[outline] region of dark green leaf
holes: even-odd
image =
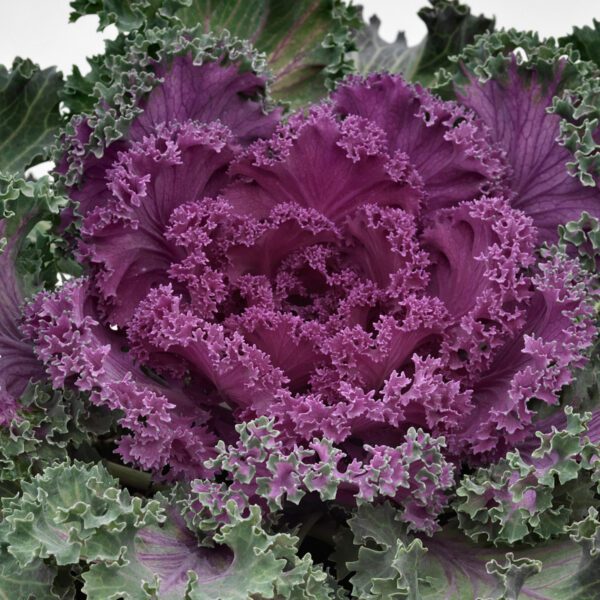
[[[476,35],[493,30],[495,21],[482,15],[477,17],[472,15],[468,6],[461,4],[456,0],[431,0],[432,6],[421,9],[418,14],[427,26],[427,35],[417,46],[408,47],[403,33],[399,33],[394,43],[387,43],[379,37],[380,20],[376,17],[372,17],[369,24],[357,33],[356,42],[358,49],[356,56],[357,69],[364,74],[371,72],[384,70],[394,73],[402,73],[405,78],[411,81],[417,81],[428,84],[438,69],[449,65],[449,56],[459,53],[466,45],[472,43]]]
[[[593,18],[593,27],[585,26],[581,28],[575,27],[570,35],[559,38],[559,43],[563,46],[567,44],[572,44],[574,48],[578,51],[582,60],[595,62],[600,67],[600,22]]]
[[[119,30],[127,32],[137,29],[146,24],[150,26],[163,26],[170,21],[174,12],[180,7],[189,4],[190,0],[72,0],[70,5],[73,12],[69,15],[72,22],[85,15],[96,14],[99,18],[99,30],[103,29],[111,24],[115,24]]]
[[[53,68],[42,70],[30,61],[16,58],[10,71],[0,65],[0,170],[10,173],[21,172],[36,162],[46,159],[47,155],[46,147],[52,143],[61,123],[61,117],[59,111],[59,93],[63,84],[62,74]]]
[[[272,91],[273,97],[296,105],[316,100],[325,94],[330,83],[349,71],[350,66],[346,59],[346,53],[351,47],[350,28],[358,26],[357,11],[338,0],[296,0],[292,3],[275,0],[192,0],[191,6],[178,11],[178,16],[189,26],[203,23],[206,32],[228,30],[233,35],[251,41],[258,50],[266,53],[268,64],[274,76]]]

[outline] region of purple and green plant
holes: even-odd
[[[0,365],[0,596],[7,598],[217,600],[472,600],[592,600],[600,598],[600,393],[598,385],[598,274],[600,217],[598,97],[600,33],[597,22],[557,41],[530,32],[494,31],[494,22],[454,0],[433,0],[421,13],[429,33],[416,48],[379,39],[376,20],[363,25],[358,8],[333,0],[308,1],[72,0],[73,19],[91,13],[120,32],[84,75],[76,69],[67,76],[20,59],[0,76]],[[36,180],[27,169],[51,158],[52,173]]]

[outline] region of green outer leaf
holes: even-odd
[[[46,159],[47,154],[46,147],[52,143],[62,121],[59,111],[59,93],[63,84],[62,74],[52,67],[42,70],[28,59],[16,58],[10,71],[0,64],[0,170],[10,173],[21,172],[36,162]]]
[[[457,499],[454,505],[462,529],[474,540],[490,541],[496,544],[535,543],[563,533],[572,518],[577,518],[581,496],[593,503],[595,462],[600,460],[600,448],[586,437],[589,414],[580,415],[568,406],[565,410],[567,421],[566,428],[546,434],[538,433],[540,444],[530,457],[522,456],[518,450],[507,454],[506,458],[487,468],[479,468],[473,474],[464,476],[456,489]]]
[[[227,507],[230,523],[223,526],[215,536],[201,547],[193,533],[186,529],[182,519],[172,507],[173,499],[160,498],[170,518],[165,524],[145,527],[129,536],[123,561],[95,563],[83,576],[85,583],[84,590],[89,600],[110,600],[120,598],[131,600],[146,600],[154,597],[163,600],[259,600],[275,598],[301,600],[329,600],[335,598],[334,588],[325,572],[319,567],[313,566],[310,556],[298,557],[297,538],[286,534],[269,534],[262,526],[260,509],[253,506],[247,516],[242,516],[232,502]]]
[[[600,543],[600,523],[597,518],[597,512],[591,511],[587,518],[570,529],[573,540],[566,536],[526,549],[505,550],[475,543],[459,531],[454,521],[447,523],[442,531],[429,538],[410,538],[398,522],[394,507],[384,505],[364,505],[355,510],[349,524],[354,534],[355,553],[358,558],[347,562],[348,569],[356,572],[350,581],[353,585],[353,598],[360,600],[386,599],[457,600],[596,600],[600,597],[600,571],[598,567]],[[399,553],[405,562],[397,561]]]
[[[422,600],[438,600],[443,597],[452,600],[492,599],[498,600],[598,600],[600,587],[600,569],[593,573],[582,568],[581,551],[575,542],[565,537],[541,544],[531,548],[514,550],[506,554],[506,549],[496,549],[474,543],[460,533],[450,522],[443,532],[424,542],[428,550],[418,575],[428,580],[422,591]]]
[[[376,16],[372,17],[369,24],[358,32],[356,38],[357,51],[354,55],[357,69],[360,73],[367,74],[372,72],[385,70],[394,73],[402,73],[407,80],[430,84],[437,69],[450,65],[449,57],[460,52],[466,45],[472,43],[476,35],[494,30],[494,19],[489,19],[482,15],[476,16],[471,15],[469,7],[460,3],[456,0],[431,0],[432,7],[422,8],[419,12],[420,18],[426,23],[428,33],[417,46],[408,47],[403,33],[398,33],[397,39],[389,44],[379,37],[380,21]]]
[[[490,574],[496,577],[503,589],[502,600],[517,600],[525,581],[535,575],[540,573],[542,568],[542,562],[537,560],[526,558],[515,559],[513,552],[506,553],[506,561],[503,565],[494,558],[486,563],[486,571]]]
[[[350,30],[359,26],[358,12],[354,7],[348,6],[340,0],[295,0],[291,3],[275,0],[192,0],[191,5],[178,11],[177,16],[189,27],[201,22],[205,32],[227,30],[241,39],[249,39],[259,51],[266,53],[268,65],[274,76],[271,92],[275,99],[289,102],[294,106],[317,100],[325,95],[332,82],[349,72],[351,66],[345,55],[352,48]]]
[[[53,390],[49,384],[30,384],[19,401],[23,409],[8,427],[0,429],[0,486],[4,486],[4,490],[0,488],[0,496],[13,495],[19,491],[19,483],[27,480],[54,462],[67,460],[70,451],[78,448],[85,443],[92,443],[96,435],[108,432],[116,417],[103,407],[91,406],[82,395],[71,390]]]
[[[72,0],[70,4],[72,11],[69,21],[73,22],[85,15],[94,14],[98,15],[99,19],[98,29],[101,30],[111,24],[115,24],[119,30],[127,32],[141,27],[145,24],[152,26],[164,26],[170,22],[175,11],[188,4],[191,0]]]
[[[559,38],[559,42],[561,46],[565,46],[570,43],[579,53],[582,60],[595,62],[600,67],[600,22],[593,18],[593,27],[587,26],[580,28],[575,26],[572,33],[566,36]]]
[[[149,501],[145,506],[140,498],[130,496],[128,492],[117,487],[117,481],[100,465],[89,466],[76,461],[72,464],[62,463],[48,468],[29,482],[22,482],[22,493],[12,498],[2,498],[2,510],[3,520],[0,524],[0,540],[7,544],[9,553],[25,568],[38,558],[53,558],[58,565],[76,564],[81,560],[121,560],[124,549],[122,541],[128,534],[128,529],[136,529],[146,524],[155,523],[164,518],[157,502]]]
[[[13,556],[0,546],[0,600],[46,600],[52,598],[60,598],[52,590],[52,586],[57,570],[47,565],[41,560],[34,560],[25,568],[21,567]]]
[[[577,251],[578,257],[582,264],[583,268],[587,270],[597,278],[597,265],[600,260],[600,220],[584,212],[578,220],[559,225],[558,231],[559,235],[559,245],[563,248],[574,247]]]
[[[420,599],[419,584],[419,562],[426,551],[420,539],[409,540],[406,530],[406,526],[399,521],[401,516],[388,501],[380,505],[364,504],[358,507],[355,514],[348,522],[354,536],[354,542],[359,548],[356,561],[346,563],[348,570],[356,572],[350,580],[353,586],[354,593],[364,600],[386,600],[401,599],[416,600]],[[372,547],[373,541],[378,548]]]
[[[58,262],[57,248],[61,241],[52,231],[53,225],[57,222],[60,209],[67,204],[66,198],[55,194],[51,180],[45,176],[36,181],[26,181],[21,178],[0,173],[0,254],[6,246],[9,239],[18,233],[18,237],[13,240],[10,251],[13,255],[4,257],[11,261],[19,279],[21,293],[24,298],[37,291],[44,285],[53,287],[57,281],[58,271],[69,272],[67,265]]]

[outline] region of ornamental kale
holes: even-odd
[[[12,129],[28,132],[19,143],[0,143],[0,275],[0,595],[21,598],[293,599],[600,598],[597,557],[600,495],[600,410],[598,388],[597,291],[600,203],[598,158],[597,26],[557,42],[517,31],[492,32],[494,23],[452,0],[436,0],[422,14],[430,29],[421,53],[402,44],[385,46],[352,8],[334,0],[303,1],[293,8],[274,2],[224,2],[218,9],[203,0],[134,1],[127,7],[102,0],[73,0],[74,17],[92,13],[121,30],[84,77],[77,69],[68,79],[17,60],[0,93]],[[20,171],[49,156],[56,162],[51,176],[35,180]]]

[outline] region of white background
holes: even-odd
[[[18,55],[30,58],[44,67],[56,65],[65,72],[69,72],[73,63],[86,70],[85,56],[102,52],[103,47],[102,34],[96,31],[97,19],[92,16],[84,17],[74,24],[68,24],[69,0],[0,0],[0,63],[7,65]],[[497,16],[497,27],[515,27],[521,29],[535,29],[545,36],[566,34],[573,25],[590,24],[593,17],[600,18],[600,0],[468,0],[473,13]],[[382,22],[381,35],[389,41],[393,40],[398,30],[405,31],[409,44],[418,43],[425,32],[425,27],[416,14],[419,8],[426,4],[426,0],[363,0],[365,17],[377,12]],[[110,28],[104,35],[115,36],[114,29]]]

